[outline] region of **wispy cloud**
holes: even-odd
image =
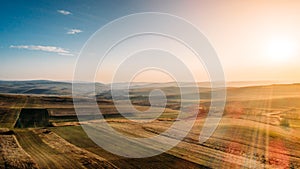
[[[63,10],[57,10],[57,12],[64,15],[68,15],[73,14],[69,11]]]
[[[69,56],[73,56],[73,54],[69,51],[60,47],[50,46],[34,45],[20,45],[14,46],[16,45],[11,45],[10,48],[23,49],[39,51],[41,51],[55,53],[60,54],[58,55]]]
[[[68,30],[67,34],[73,34],[71,35],[76,34],[83,32],[82,30],[78,29],[72,29]]]

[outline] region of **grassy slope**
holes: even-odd
[[[204,168],[204,166],[190,162],[168,154],[164,153],[160,155],[148,158],[138,159],[131,159],[119,157],[108,152],[104,150],[97,145],[91,140],[88,137],[81,128],[80,126],[70,126],[68,127],[60,127],[52,128],[53,131],[71,143],[79,147],[84,148],[108,160],[118,167],[123,168]]]

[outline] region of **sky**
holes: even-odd
[[[172,14],[183,18],[198,28],[208,39],[217,53],[227,81],[262,81],[273,80],[291,82],[300,82],[300,1],[282,0],[247,0],[243,1],[233,0],[224,1],[218,0],[190,0],[186,1],[176,0],[166,0],[162,1],[156,0],[113,0],[109,1],[91,0],[79,0],[65,1],[55,0],[9,1],[3,0],[0,7],[0,80],[24,80],[43,79],[63,81],[72,81],[77,58],[86,41],[99,29],[108,23],[118,18],[131,14],[145,12],[159,12]],[[179,59],[187,60],[186,64],[193,70],[197,81],[206,81],[209,76],[202,65],[198,65],[181,50]],[[111,65],[115,65],[116,59],[107,58],[103,70],[99,69],[95,81],[104,82],[110,82],[112,75]],[[160,72],[156,72],[152,70],[136,76],[135,81],[169,81],[173,79]],[[168,46],[178,49],[175,44]]]

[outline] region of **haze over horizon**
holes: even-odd
[[[36,2],[26,1],[3,1],[1,6],[0,14],[2,22],[0,26],[0,50],[1,54],[0,75],[0,80],[27,80],[40,79],[60,81],[71,81],[79,52],[82,47],[94,32],[106,24],[122,16],[142,12],[158,12],[167,13],[181,17],[193,24],[207,37],[217,53],[222,64],[226,81],[265,81],[300,82],[300,76],[299,66],[300,60],[300,31],[300,17],[299,13],[300,1],[274,1],[270,0],[260,1],[241,1],[237,2],[233,0],[227,1],[187,1],[145,1],[132,0],[126,1],[117,0],[111,1],[75,1],[69,2],[41,0]],[[179,49],[180,59],[186,60],[186,64],[195,74],[196,81],[207,81],[209,77],[202,65],[191,60],[188,51],[178,48],[178,44],[170,43],[168,47]],[[172,80],[165,73],[149,71],[137,76],[132,81],[141,82],[167,82]],[[105,66],[96,76],[96,81],[109,83],[112,75],[111,67],[116,65],[116,60],[112,57],[107,59]],[[116,58],[121,53],[116,53]]]

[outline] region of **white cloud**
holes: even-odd
[[[83,32],[82,30],[78,29],[72,29],[68,30],[67,34],[73,34],[71,35],[76,34]]]
[[[64,15],[68,15],[73,14],[69,11],[63,10],[57,10],[57,12]]]
[[[56,53],[60,55],[69,56],[73,56],[73,54],[69,51],[60,47],[50,46],[34,45],[20,45],[14,46],[16,45],[11,45],[10,48],[23,49],[39,51],[43,51],[47,52]]]

